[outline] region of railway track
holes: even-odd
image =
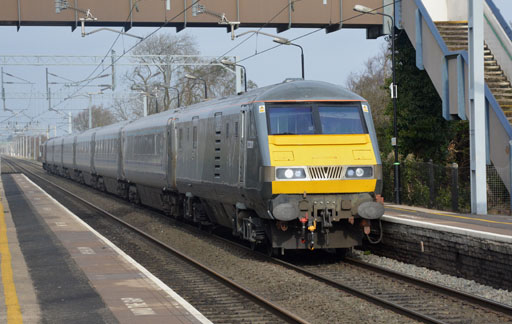
[[[277,259],[268,259],[276,264],[301,273],[332,287],[339,289],[409,317],[420,322],[431,323],[501,323],[512,322],[512,308],[479,297],[466,294],[425,281],[410,277],[352,259],[348,259],[342,263],[336,262],[329,264],[302,264],[298,261],[287,262]],[[236,244],[228,240],[228,244]]]
[[[16,168],[30,177],[41,180],[90,208],[95,210],[95,212],[107,217],[121,225],[130,232],[136,234],[167,252],[165,259],[165,270],[180,287],[181,295],[197,308],[202,314],[215,323],[300,323],[304,324],[309,323],[276,304],[254,293],[230,279],[161,241],[149,234],[133,226],[107,211],[38,175],[17,163],[10,160],[1,159],[3,163],[9,163],[9,173],[15,173]],[[226,293],[226,286],[232,291]]]

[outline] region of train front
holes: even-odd
[[[379,200],[382,172],[378,146],[369,105],[364,99],[342,88],[327,83],[308,81],[295,81],[273,90],[268,99],[256,103],[257,114],[264,118],[267,132],[263,150],[268,147],[267,158],[269,165],[264,167],[264,174],[271,191],[267,201],[274,223],[270,228],[273,247],[286,249],[345,248],[360,245],[364,234],[370,232],[371,220],[378,220],[385,210]]]

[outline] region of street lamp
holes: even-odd
[[[206,100],[208,98],[207,93],[207,84],[205,80],[201,78],[188,74],[186,74],[185,77],[189,79],[195,80],[199,80],[203,82],[204,84],[204,94]]]
[[[223,59],[220,61],[223,65],[234,66],[238,66],[242,68],[244,72],[244,87],[246,93],[247,91],[247,75],[245,66],[238,64],[235,62],[230,61],[230,60]]]
[[[305,75],[304,70],[305,70],[304,65],[304,52],[302,46],[299,45],[291,42],[291,41],[285,38],[275,35],[255,30],[250,30],[235,36],[238,37],[251,33],[260,34],[271,37],[273,37],[273,41],[279,44],[284,45],[292,45],[300,48],[301,52],[301,59],[302,75],[302,79],[305,79]]]
[[[279,44],[286,45],[292,45],[300,48],[301,52],[301,63],[302,73],[302,77],[303,81],[305,79],[304,64],[304,52],[302,46],[299,45],[292,42],[285,38],[280,37],[276,37],[272,40],[275,42]]]
[[[392,32],[391,36],[392,50],[392,83],[390,86],[391,93],[391,97],[393,102],[393,120],[394,136],[392,139],[392,145],[394,148],[394,153],[395,157],[394,162],[394,180],[395,202],[400,205],[400,185],[399,174],[400,166],[398,152],[398,142],[397,119],[397,101],[396,103],[397,95],[396,75],[395,66],[395,39],[394,35],[395,21],[395,1],[393,0],[393,16],[375,11],[376,10],[360,5],[354,6],[353,10],[360,13],[365,14],[376,14],[390,18],[392,23]]]

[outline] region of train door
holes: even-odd
[[[61,141],[60,146],[60,155],[59,159],[60,161],[60,165],[63,169],[64,165],[63,163],[64,147],[64,137]]]
[[[90,171],[91,173],[95,173],[94,162],[95,153],[95,149],[96,145],[95,138],[96,133],[93,133],[91,137],[90,145],[89,150],[90,148]]]
[[[124,164],[123,155],[124,145],[123,127],[121,127],[118,132],[116,140],[117,144],[118,155],[117,160],[118,158],[117,169],[117,173],[118,179],[123,179],[125,178],[124,173]]]
[[[72,146],[72,157],[73,155],[72,161],[73,169],[76,169],[76,152],[77,140],[77,136],[74,136]]]
[[[246,155],[246,128],[247,114],[248,110],[244,107],[240,112],[239,121],[239,160],[239,177],[238,186],[242,188],[245,183],[245,177]]]
[[[170,118],[167,123],[167,153],[168,167],[167,178],[167,182],[172,188],[176,188],[176,177],[177,155],[178,135],[177,122],[180,120],[177,118]]]

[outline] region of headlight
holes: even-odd
[[[372,177],[373,175],[373,171],[372,167],[349,167],[346,172],[346,178],[365,178]]]
[[[276,168],[276,179],[281,180],[301,179],[305,179],[306,177],[306,173],[304,168]]]

